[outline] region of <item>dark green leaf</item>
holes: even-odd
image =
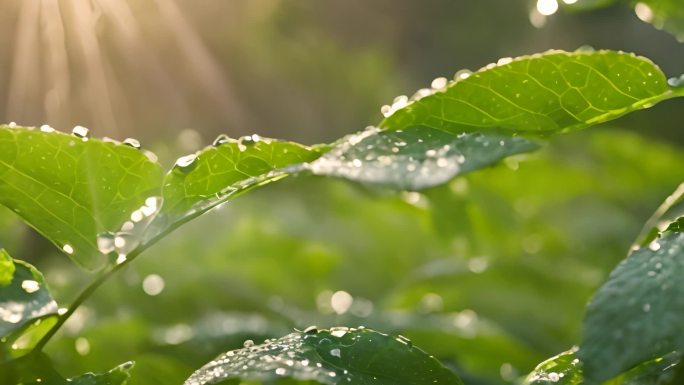
[[[184,384],[189,385],[213,384],[226,379],[236,378],[265,381],[288,377],[303,381],[312,380],[328,385],[341,384],[363,385],[364,384],[385,385],[404,384],[408,385],[431,384],[462,384],[459,378],[433,358],[402,337],[393,337],[367,329],[357,329],[338,328],[329,330],[309,330],[290,334],[280,339],[268,341],[259,346],[247,346],[243,349],[225,353],[195,372]]]
[[[160,195],[162,171],[160,166],[146,157],[143,152],[130,146],[55,132],[47,128],[39,130],[18,127],[0,126],[0,203],[10,208],[79,264],[88,269],[97,269],[106,260],[98,248],[97,234],[118,230],[136,208],[140,207],[148,197]]]
[[[672,351],[684,349],[684,337],[681,332],[681,322],[684,318],[684,287],[681,277],[684,272],[684,233],[667,231],[647,246],[632,252],[611,274],[608,280],[598,291],[588,306],[584,324],[584,333],[578,356],[584,363],[585,376],[588,383],[599,383],[616,375],[638,364],[664,355]]]
[[[511,155],[536,150],[539,145],[524,138],[507,135],[471,133],[455,134],[428,127],[413,126],[405,130],[393,131],[384,131],[371,127],[362,132],[343,138],[327,153],[306,166],[315,174],[340,177],[364,183],[388,186],[401,189],[418,190],[445,183],[458,175],[484,167]]]
[[[39,353],[29,355],[8,363],[0,364],[0,383],[5,384],[40,385],[125,385],[130,377],[129,372],[133,365],[132,361],[125,363],[107,372],[99,374],[89,373],[73,378],[67,379],[63,377],[53,368],[52,363],[46,355]]]
[[[422,125],[458,134],[465,132],[485,132],[494,129],[516,133],[520,132],[551,133],[582,128],[610,120],[634,110],[650,106],[657,102],[674,96],[663,73],[650,60],[630,54],[612,51],[576,52],[550,51],[546,53],[501,60],[497,65],[492,64],[473,74],[457,74],[456,80],[443,89],[431,90],[432,94],[415,101],[402,108],[392,107],[387,113],[397,110],[380,124],[382,128],[394,130],[407,128],[416,125]]]
[[[5,285],[0,285],[0,338],[5,337],[34,321],[57,313],[57,304],[50,295],[43,276],[37,269],[25,262],[12,259],[4,249],[0,249],[0,265],[8,268],[3,272],[10,273],[9,279]]]

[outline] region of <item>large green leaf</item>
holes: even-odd
[[[35,321],[57,313],[58,308],[47,287],[43,276],[36,268],[25,262],[12,259],[4,249],[0,249],[0,265],[3,269],[0,273],[0,338],[5,337]]]
[[[407,385],[438,384],[462,384],[460,379],[431,356],[413,346],[411,342],[402,337],[393,337],[367,329],[334,328],[329,330],[318,330],[310,328],[305,331],[293,333],[279,339],[267,341],[263,345],[253,346],[246,343],[245,348],[225,353],[195,372],[184,385],[195,385],[212,384],[226,379],[237,378],[248,380],[267,381],[283,378],[292,378],[304,381],[312,380],[326,385],[343,384],[362,385],[366,384],[383,385],[403,384]]]
[[[657,66],[647,59],[626,53],[612,51],[582,52],[549,51],[545,53],[511,59],[504,59],[475,73],[457,73],[456,79],[447,86],[431,91],[431,95],[418,99],[395,111],[381,123],[381,127],[388,129],[403,129],[416,125],[422,125],[458,134],[464,132],[486,132],[494,129],[514,133],[526,132],[537,133],[550,133],[581,128],[607,121],[637,109],[648,107],[661,100],[674,97],[664,75]]]
[[[681,277],[684,272],[684,234],[676,227],[663,233],[648,245],[631,253],[611,274],[608,280],[598,291],[588,306],[584,324],[584,332],[578,356],[584,363],[585,378],[589,384],[599,383],[643,362],[662,356],[672,351],[684,349],[684,337],[681,332],[681,323],[684,318],[684,286]]]
[[[498,134],[464,133],[458,135],[424,126],[413,126],[405,130],[393,131],[382,131],[378,128],[370,127],[364,131],[342,139],[327,153],[306,166],[315,174],[340,177],[365,183],[382,185],[402,189],[417,190],[445,183],[456,176],[488,165],[511,155],[536,150],[539,145],[524,138]]]
[[[130,377],[129,372],[133,366],[132,362],[125,363],[105,373],[87,373],[74,378],[66,379],[57,372],[53,367],[52,363],[48,357],[41,353],[29,355],[8,363],[0,364],[0,383],[5,384],[40,385],[125,385]]]
[[[84,128],[75,128],[76,135],[69,135],[57,132],[44,126],[40,130],[0,125],[0,203],[10,208],[80,265],[89,269],[97,269],[106,260],[98,248],[97,235],[103,232],[118,230],[136,208],[140,207],[148,197],[160,195],[162,168],[147,158],[143,152],[130,146],[88,138]]]

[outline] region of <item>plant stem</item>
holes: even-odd
[[[71,304],[65,313],[60,315],[56,324],[52,326],[48,332],[42,337],[33,349],[35,352],[41,351],[47,343],[73,314],[82,303],[86,300],[105,282],[119,270],[136,258],[147,247],[142,247],[136,249],[128,255],[126,260],[122,263],[112,266],[110,266],[93,280],[78,296]]]

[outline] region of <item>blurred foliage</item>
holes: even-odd
[[[47,350],[66,377],[89,371],[102,371],[136,357],[131,384],[179,383],[198,367],[227,349],[240,347],[246,338],[258,342],[315,324],[321,327],[362,325],[405,336],[456,370],[466,383],[503,384],[527,373],[540,361],[578,342],[584,304],[631,244],[647,217],[680,181],[678,164],[682,150],[621,131],[607,129],[562,136],[538,153],[510,158],[500,165],[456,179],[448,185],[418,193],[392,193],[314,177],[296,177],[239,198],[177,231],[176,236],[167,238],[106,285],[74,315]],[[90,278],[68,265],[66,258],[49,258],[39,263],[59,303],[68,303]],[[337,315],[330,298],[343,290],[355,299],[346,312]],[[145,295],[146,280],[154,273],[163,280],[163,290],[157,295]],[[18,256],[26,246],[6,244]]]

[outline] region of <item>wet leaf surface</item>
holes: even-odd
[[[126,385],[130,376],[128,372],[134,367],[132,362],[125,363],[105,373],[87,373],[77,377],[67,379],[60,375],[53,367],[52,363],[48,357],[43,354],[37,353],[29,355],[8,363],[0,364],[0,383],[5,384],[40,385]]]
[[[195,372],[184,385],[214,384],[227,379],[238,378],[245,380],[266,381],[288,378],[304,381],[314,381],[326,385],[343,384],[361,385],[366,384],[433,384],[463,384],[457,376],[444,367],[435,359],[416,347],[408,340],[402,337],[393,337],[367,329],[334,328],[329,330],[318,330],[310,328],[305,331],[293,333],[276,340],[271,340],[255,346],[249,341],[245,343],[245,348],[225,353]]]
[[[147,158],[143,152],[129,146],[88,138],[83,130],[76,130],[81,136],[64,134],[44,127],[42,130],[16,127],[0,126],[0,203],[11,209],[82,267],[92,270],[102,266],[107,260],[98,249],[97,234],[119,229],[135,209],[142,205],[147,197],[159,194],[162,174],[161,166]]]
[[[684,272],[684,233],[677,231],[666,231],[648,245],[631,253],[611,274],[608,280],[598,291],[588,306],[584,324],[584,333],[578,356],[584,363],[586,383],[595,384],[610,378],[642,362],[660,357],[672,351],[684,349],[684,338],[681,333],[681,321],[684,317],[684,286],[680,278]]]

